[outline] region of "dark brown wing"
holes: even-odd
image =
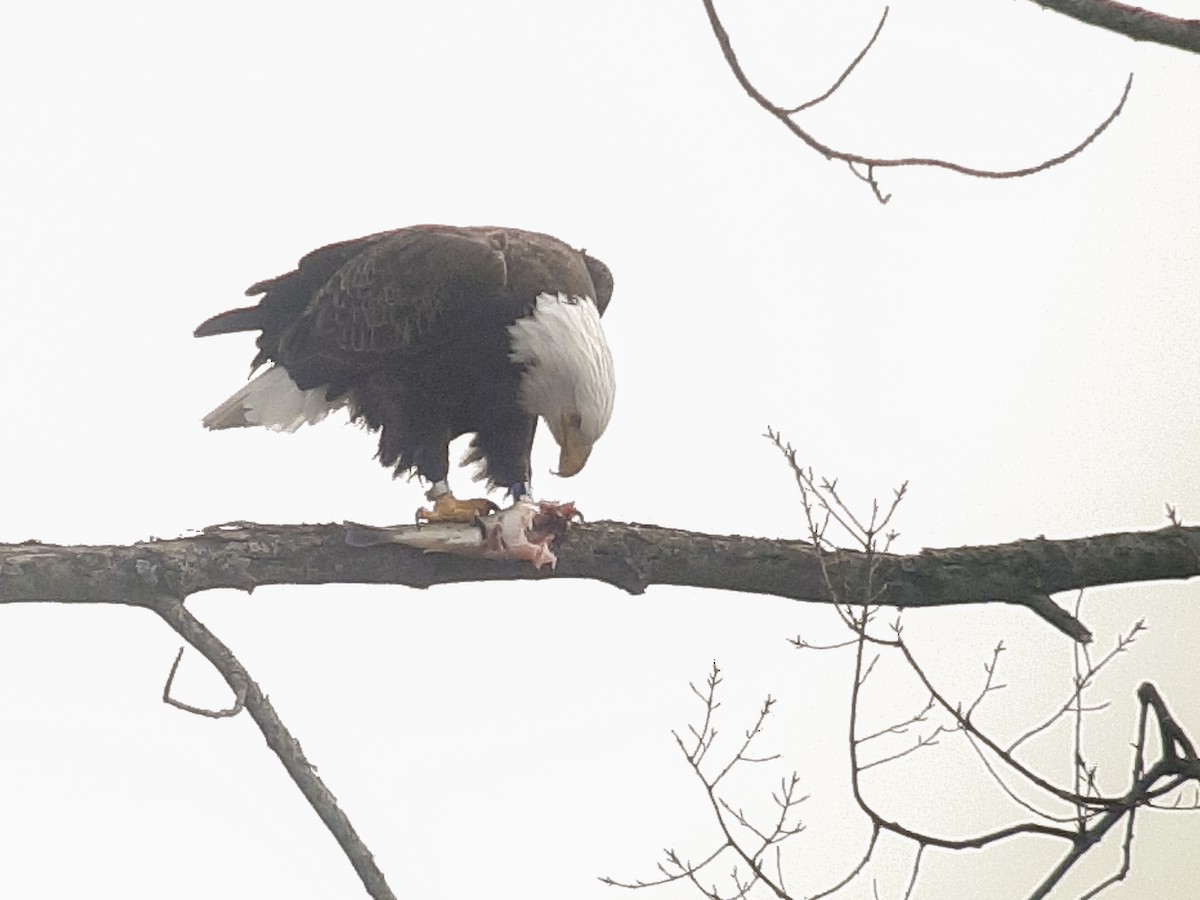
[[[246,296],[266,295],[257,305],[223,312],[203,322],[193,333],[197,337],[245,331],[262,330],[257,342],[260,351],[250,366],[252,371],[267,362],[275,359],[282,335],[304,311],[314,296],[339,268],[372,244],[386,238],[394,232],[378,234],[328,245],[311,252],[301,259],[296,269],[286,274],[258,282],[246,290]]]
[[[505,257],[486,241],[456,229],[413,229],[398,231],[370,245],[337,269],[313,294],[282,337],[276,358],[290,369],[305,369],[314,357],[355,367],[372,364],[381,355],[404,354],[435,321],[453,311],[486,298],[497,300],[506,282]]]
[[[258,306],[224,313],[199,326],[197,336],[261,328],[255,367],[271,360],[283,364],[301,388],[330,384],[332,396],[341,392],[360,373],[386,364],[397,365],[420,350],[422,336],[436,335],[438,329],[498,328],[528,313],[541,292],[592,296],[603,312],[612,294],[612,275],[601,262],[548,235],[506,228],[421,225],[326,246],[305,256],[295,271],[253,285],[247,294],[266,294]]]

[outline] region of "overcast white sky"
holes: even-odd
[[[417,483],[393,482],[372,460],[374,438],[338,422],[293,435],[203,432],[198,418],[242,382],[253,350],[250,336],[192,340],[193,327],[320,244],[416,222],[511,225],[552,232],[609,262],[618,284],[606,324],[619,372],[617,412],[586,470],[571,482],[536,476],[540,495],[575,499],[587,516],[790,538],[803,532],[791,475],[760,433],[772,424],[859,502],[911,480],[898,523],[904,549],[1160,527],[1167,500],[1190,522],[1200,515],[1200,369],[1200,58],[1091,30],[1024,2],[896,2],[878,46],[836,97],[803,119],[830,145],[883,155],[940,155],[982,167],[1018,167],[1063,152],[1106,116],[1131,70],[1135,85],[1123,117],[1080,159],[1029,180],[989,183],[931,171],[882,172],[886,208],[841,167],[811,154],[742,95],[723,64],[698,2],[214,3],[190,6],[119,2],[26,4],[6,11],[0,39],[0,246],[5,247],[0,377],[6,387],[2,540],[119,543],[232,520],[405,522],[422,497]],[[867,829],[846,795],[844,731],[850,657],[797,654],[784,638],[838,635],[828,609],[766,598],[658,588],[634,599],[593,583],[556,583],[431,589],[323,587],[195,596],[188,605],[241,657],[302,743],[402,896],[615,897],[594,876],[651,877],[662,846],[698,859],[710,849],[715,828],[670,736],[696,713],[688,688],[718,658],[727,675],[722,731],[739,735],[767,692],[780,700],[762,750],[784,754],[732,799],[751,807],[793,767],[811,795],[787,865],[797,895],[825,888],[861,850]],[[157,698],[179,638],[142,610],[42,604],[1,609],[0,896],[359,897],[353,872],[245,717],[213,723],[163,706]],[[1141,679],[1154,679],[1193,736],[1200,731],[1194,648],[1200,621],[1195,584],[1089,592],[1082,611],[1102,650],[1142,615],[1151,629],[1098,686],[1114,706],[1087,733],[1106,790],[1122,786]],[[1070,646],[1027,612],[999,607],[909,615],[907,632],[952,694],[969,700],[997,640],[1010,647],[989,722],[1003,736],[1037,721],[1069,692]],[[749,71],[786,104],[821,93],[875,28],[880,5],[737,1],[726,21]],[[924,759],[869,782],[883,808],[943,834],[973,834],[1005,818],[961,746],[948,740]],[[925,860],[923,897],[1022,897],[1062,849],[1016,840],[986,853]],[[1176,812],[1141,819],[1131,879],[1110,897],[1192,896],[1200,819]],[[189,652],[178,692],[193,704],[225,705],[224,684]],[[900,679],[868,695],[878,718],[921,701]],[[1064,734],[1037,751],[1051,777],[1067,780],[1071,750]],[[894,896],[911,848],[888,844],[879,883]],[[1064,897],[1111,872],[1117,851],[1104,847]],[[1200,18],[1200,2],[1174,2],[1162,11]],[[554,457],[543,437],[534,470],[547,473]],[[690,897],[684,887],[642,896]]]

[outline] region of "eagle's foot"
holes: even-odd
[[[499,511],[499,506],[487,499],[472,499],[460,500],[448,491],[434,498],[432,509],[422,507],[417,510],[415,517],[417,524],[428,523],[461,523],[470,524],[487,515]]]

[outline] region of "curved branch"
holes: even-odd
[[[715,9],[713,0],[702,0],[712,29],[728,67],[744,91],[762,108],[783,124],[793,135],[828,159],[836,159],[847,163],[853,173],[870,186],[880,202],[887,203],[891,194],[883,194],[875,178],[875,170],[880,168],[927,167],[939,168],[974,177],[994,179],[1018,178],[1041,172],[1065,162],[1079,154],[1102,134],[1122,112],[1132,86],[1133,74],[1129,75],[1120,99],[1106,118],[1082,141],[1063,153],[1035,164],[1011,170],[995,170],[976,168],[942,159],[925,157],[879,158],[837,150],[817,139],[791,118],[792,110],[778,106],[759,90],[747,76],[732,46],[731,40]],[[865,176],[856,167],[866,169]]]
[[[886,819],[872,805],[865,796],[859,776],[862,770],[858,760],[858,743],[855,733],[861,696],[864,650],[870,639],[866,633],[869,611],[864,609],[853,625],[859,634],[855,655],[854,674],[851,685],[848,741],[851,777],[851,790],[857,805],[876,827],[911,840],[922,846],[932,846],[944,849],[977,849],[1017,835],[1034,834],[1073,840],[1076,835],[1068,830],[1035,822],[1023,822],[966,838],[944,838],[918,832],[898,822]],[[949,706],[917,666],[904,643],[898,640],[893,645],[901,651],[921,678],[927,690],[944,708]],[[1054,791],[1054,787],[1022,767],[1020,772],[1043,789]],[[959,724],[965,726],[970,725],[949,707]],[[973,732],[984,741],[991,741],[972,727]],[[1009,763],[1016,766],[1015,760]]]
[[[1200,20],[1185,20],[1110,0],[1034,0],[1038,5],[1090,25],[1117,33],[1136,41],[1147,41],[1200,54]]]
[[[809,896],[807,900],[821,900],[838,892],[856,878],[865,868],[870,861],[882,831],[881,827],[878,822],[872,821],[871,826],[871,835],[865,851],[855,866],[840,880],[829,887]]]
[[[1200,577],[1200,526],[1171,526],[1155,531],[1118,533],[1066,540],[1032,539],[997,545],[927,550],[911,555],[876,552],[868,565],[867,554],[848,550],[816,552],[808,542],[698,533],[649,525],[602,521],[572,526],[557,547],[559,562],[556,572],[538,571],[527,563],[431,553],[398,543],[364,547],[348,546],[344,525],[260,525],[245,523],[213,527],[193,536],[121,546],[64,546],[34,542],[0,545],[0,603],[43,602],[110,603],[158,608],[161,596],[184,597],[201,590],[289,584],[396,584],[422,588],[442,583],[563,577],[596,579],[637,595],[656,584],[709,588],[834,604],[824,573],[845,596],[874,579],[873,603],[900,608],[1000,602],[1028,607],[1075,640],[1090,640],[1088,631],[1073,615],[1048,601],[1048,595],[1087,587]],[[421,532],[416,525],[387,529],[401,540]]]
[[[811,108],[826,100],[836,92],[865,57],[875,44],[886,22],[890,9],[885,7],[877,26],[868,42],[831,86],[819,96],[783,111],[789,116]]]

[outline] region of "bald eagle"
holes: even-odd
[[[480,463],[479,478],[519,499],[529,493],[531,449],[539,416],[561,448],[557,474],[570,477],[582,469],[611,418],[615,386],[612,358],[599,320],[610,302],[614,280],[601,261],[548,235],[508,228],[419,225],[329,245],[304,256],[295,271],[252,285],[246,295],[263,297],[255,306],[227,311],[205,321],[194,331],[196,336],[260,330],[251,372],[270,365],[203,419],[207,429],[255,426],[287,431],[322,420],[330,411],[347,406],[352,418],[379,434],[378,460],[399,475],[413,470],[429,483],[433,509],[419,511],[430,521],[471,521],[494,503],[457,500],[448,487],[448,443],[462,434],[475,434],[463,463]]]

